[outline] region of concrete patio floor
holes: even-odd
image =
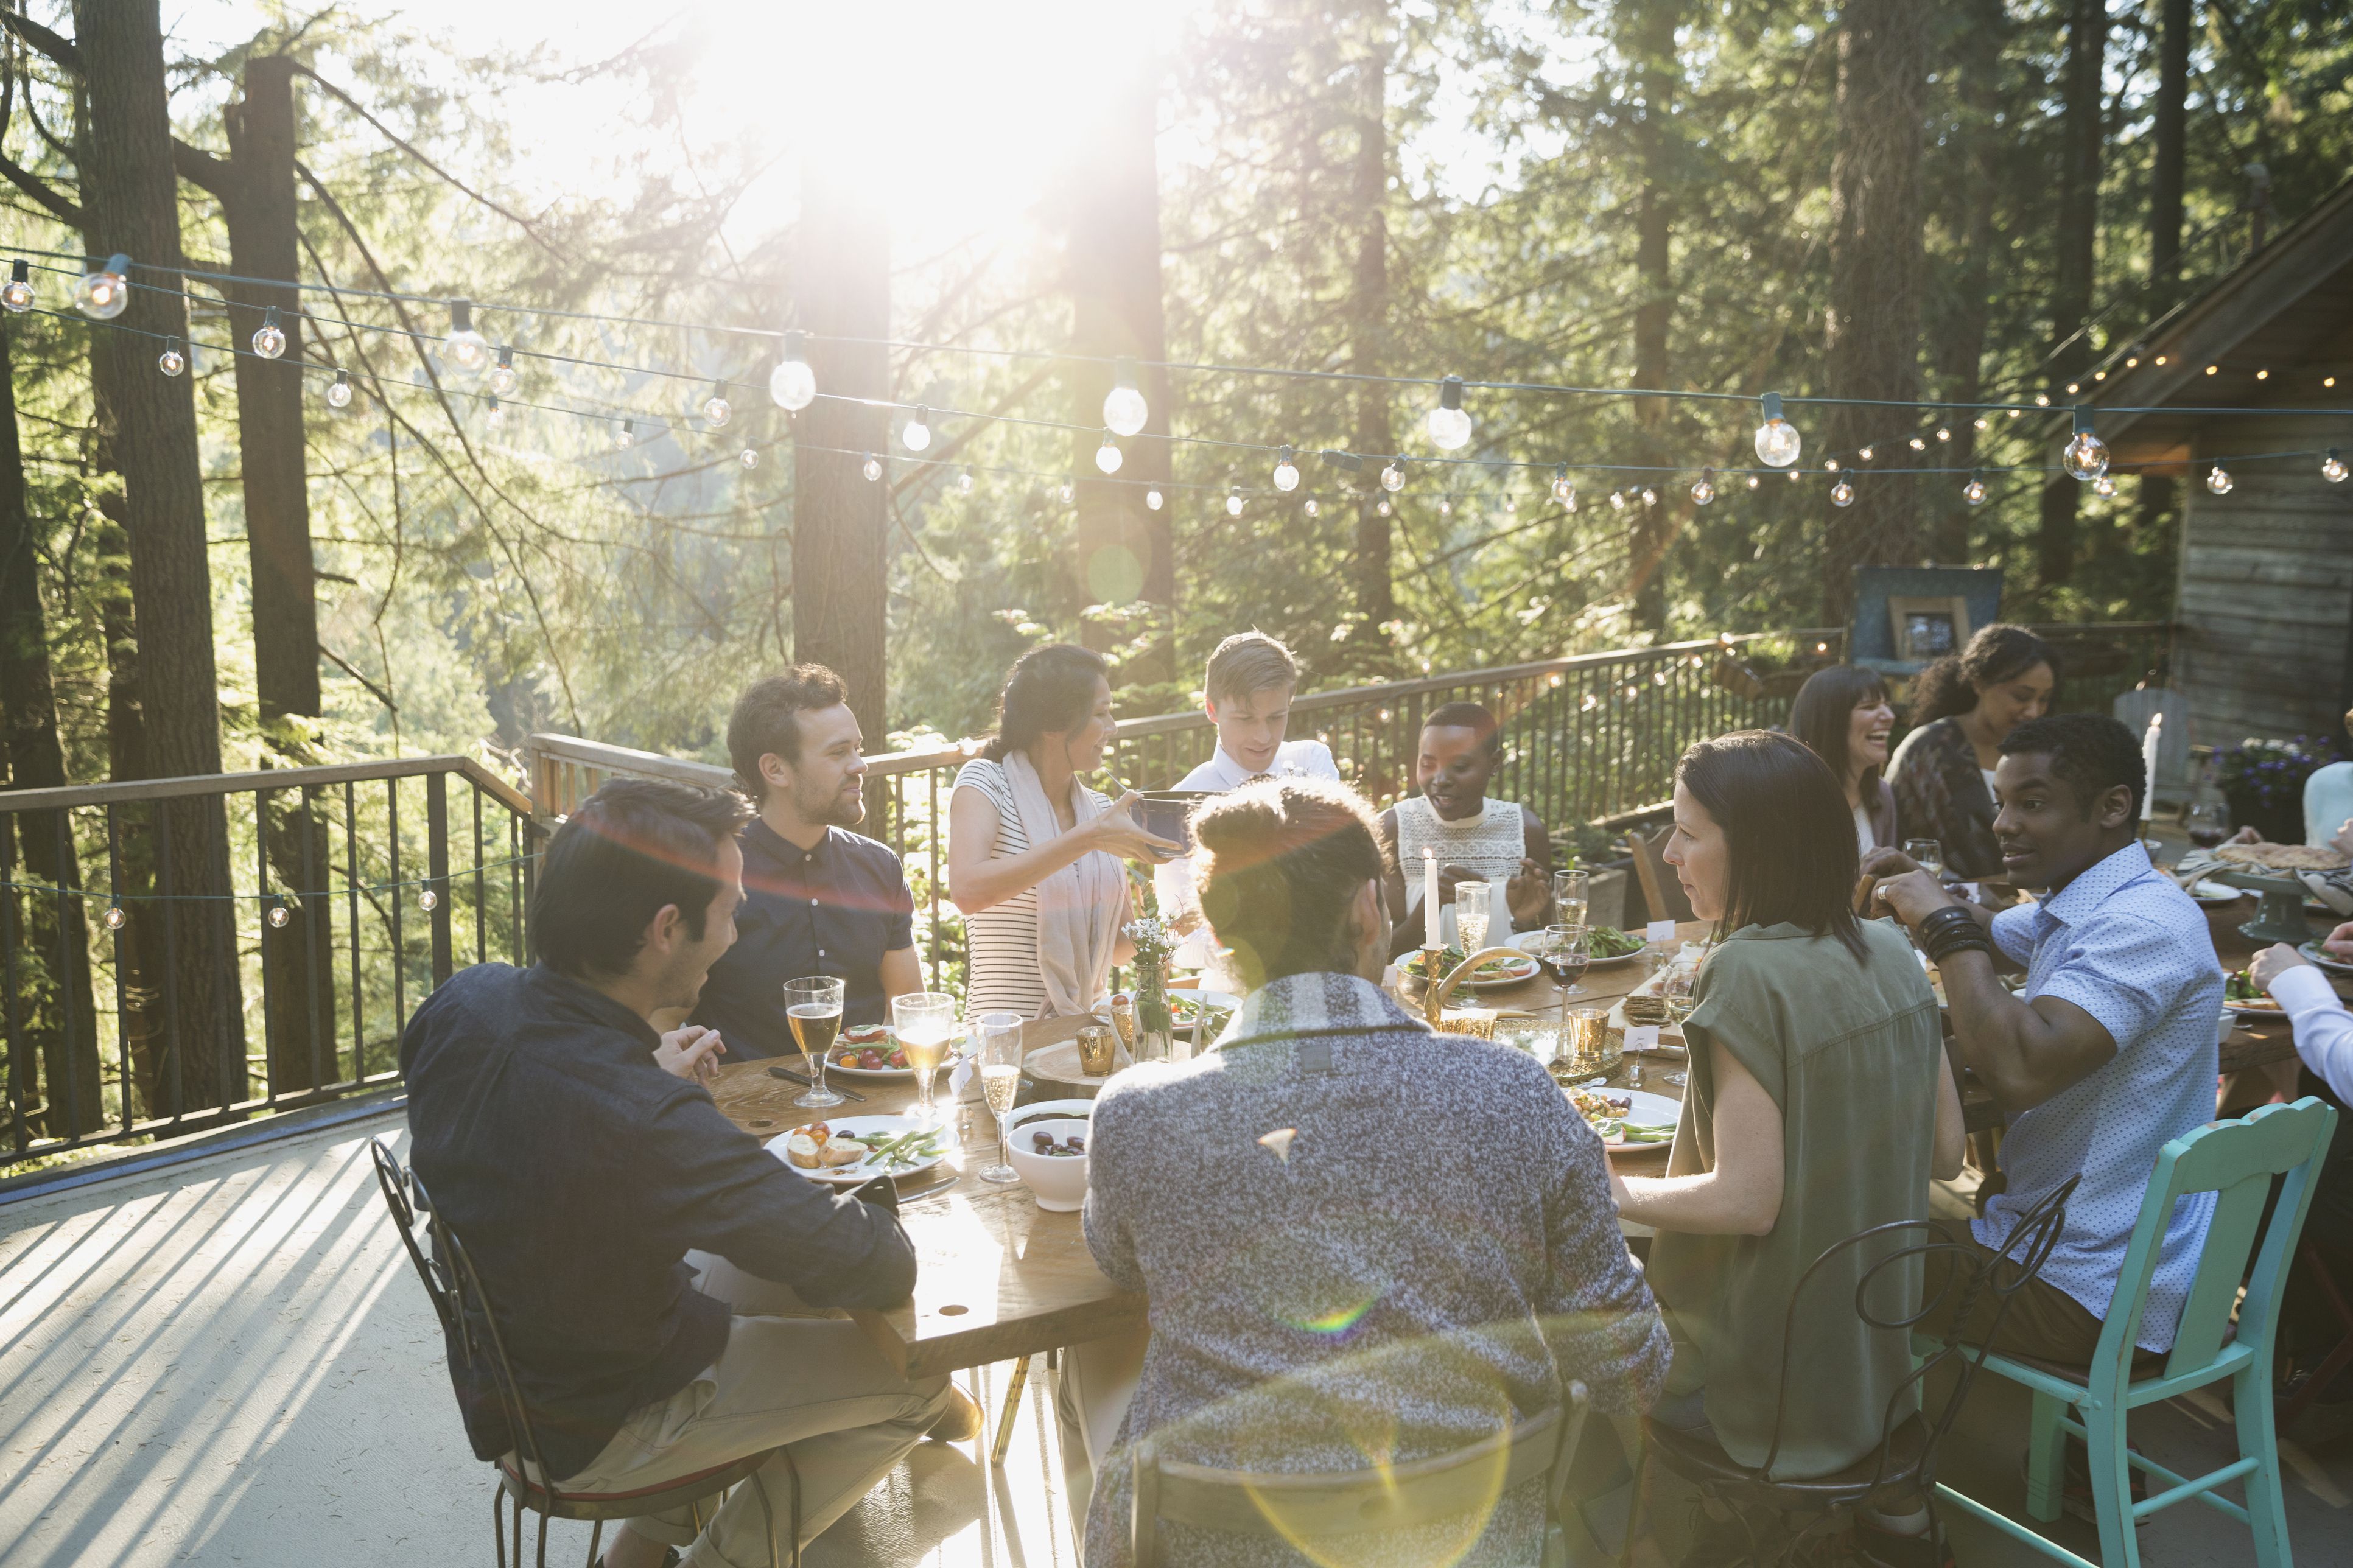
[[[438,1326],[384,1214],[365,1150],[370,1134],[402,1136],[397,1113],[0,1207],[0,1568],[162,1568],[162,1564],[378,1565],[491,1563],[490,1477],[466,1450],[444,1371]],[[1057,1568],[1078,1562],[1044,1376],[1033,1377],[1006,1465],[992,1468],[979,1445],[924,1446],[807,1553],[812,1567]],[[2285,1448],[2292,1539],[2299,1563],[2353,1568],[2353,1441]],[[1988,1379],[1947,1453],[1947,1479],[2000,1508],[2018,1510],[2024,1398]],[[2170,1404],[2134,1425],[2134,1437],[2158,1461],[2194,1473],[2233,1457],[2229,1420],[2219,1399]],[[2246,1532],[2209,1510],[2172,1509],[2140,1532],[2145,1559],[2161,1568],[2252,1562]],[[1955,1530],[1965,1565],[2043,1561],[1966,1521]],[[551,1533],[550,1562],[580,1563],[587,1527],[558,1523]],[[979,1369],[976,1388],[994,1412],[1010,1366]],[[2086,1556],[2097,1550],[2090,1527],[2066,1521],[2053,1535]]]

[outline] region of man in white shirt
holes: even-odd
[[[2291,1020],[2297,1056],[2342,1104],[2353,1105],[2353,1017],[2324,973],[2284,942],[2257,952],[2249,967],[2249,978],[2282,1005]],[[2321,1166],[2301,1237],[2314,1247],[2340,1290],[2353,1288],[2353,1136],[2341,1118],[2337,1134]],[[2301,1265],[2293,1271],[2282,1305],[2284,1347],[2296,1363],[2307,1364],[2327,1352],[2343,1331],[2316,1281]],[[2338,926],[2320,945],[2337,962],[2353,964],[2353,921]],[[2353,1379],[2340,1373],[2318,1397],[2342,1410],[2353,1398]]]
[[[1175,788],[1220,794],[1261,777],[1313,777],[1336,781],[1341,777],[1329,748],[1322,741],[1285,739],[1297,679],[1297,667],[1292,652],[1279,640],[1255,630],[1227,637],[1211,654],[1205,674],[1204,709],[1217,729],[1218,742],[1210,759],[1194,767]],[[1191,858],[1179,858],[1155,868],[1155,887],[1160,910],[1186,938],[1172,957],[1176,965],[1206,968],[1213,955],[1194,893]]]

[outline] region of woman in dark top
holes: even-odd
[[[2049,646],[2024,626],[1996,623],[1978,631],[1961,652],[1934,661],[1915,681],[1911,715],[1914,728],[1896,750],[1891,769],[1901,835],[1938,840],[1946,870],[1968,880],[2000,877],[2004,865],[1993,834],[1992,778],[2001,740],[2015,726],[2049,710],[2059,676],[2058,659]]]
[[[1877,847],[1899,847],[1896,805],[1893,788],[1883,776],[1895,715],[1881,675],[1870,669],[1842,665],[1820,669],[1809,678],[1792,704],[1788,732],[1821,758],[1842,785],[1850,812],[1855,821],[1859,855]]]

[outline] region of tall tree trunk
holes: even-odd
[[[156,901],[155,825],[146,811],[132,807],[118,814],[115,860],[111,879],[124,920],[112,934],[116,984],[122,999],[121,1016],[137,1116],[155,1119],[208,1102],[205,1097],[186,1098],[187,1062],[173,1054],[175,1005],[165,1000],[168,907]],[[130,546],[121,495],[108,492],[100,498],[100,521],[92,536],[97,599],[107,660],[107,728],[109,774],[118,781],[149,776],[144,721],[138,690],[138,650],[130,574]],[[101,454],[111,449],[103,385],[98,399]]]
[[[101,1121],[100,1071],[87,922],[82,899],[6,890],[0,917],[16,951],[16,972],[0,979],[14,987],[16,1032],[8,1047],[19,1062],[39,1064],[40,1132],[58,1139],[94,1131]],[[9,331],[0,331],[0,751],[9,789],[57,788],[67,782],[57,719],[46,614],[40,589],[36,536],[27,504],[15,400]],[[64,889],[82,887],[69,813],[11,814],[0,826],[0,868],[22,865],[30,881]],[[12,826],[16,842],[13,854],[7,841]]]
[[[887,348],[890,322],[888,230],[869,188],[860,177],[836,178],[814,157],[804,163],[797,265],[800,321],[812,334],[807,359],[817,377],[818,400],[796,417],[796,499],[792,553],[795,658],[829,666],[848,682],[850,705],[871,747],[880,749],[886,728],[887,491],[860,472],[867,453],[890,465],[891,416],[887,408],[857,400],[888,401],[892,396]]]
[[[234,360],[259,717],[269,758],[300,765],[318,760],[311,741],[322,708],[313,556],[307,501],[302,321],[299,290],[283,285],[238,284],[228,287],[230,342],[248,343],[274,306],[288,344],[276,362],[241,353]],[[271,800],[266,813],[269,862],[292,917],[285,928],[266,928],[262,947],[268,1004],[265,1026],[272,1090],[283,1094],[315,1087],[336,1054],[336,1023],[332,898],[304,896],[321,890],[329,857],[325,823],[296,793]],[[272,55],[246,64],[243,100],[223,112],[232,157],[219,171],[217,189],[230,247],[231,270],[245,277],[291,280],[300,274],[292,59]]]
[[[1356,248],[1348,304],[1350,371],[1362,377],[1387,374],[1391,314],[1387,216],[1390,168],[1385,88],[1394,43],[1388,0],[1367,0],[1356,84],[1356,153],[1350,176],[1350,209],[1356,227]],[[1392,560],[1394,507],[1375,467],[1357,475],[1351,568],[1353,668],[1360,672],[1385,671],[1394,661],[1389,626],[1398,617]],[[1374,466],[1396,451],[1389,386],[1368,379],[1355,387],[1352,446]]]
[[[2063,384],[2080,383],[2091,362],[2092,350],[2085,326],[2091,315],[2097,239],[2105,104],[2102,79],[2107,28],[2105,0],[2069,0],[2068,48],[2063,79],[2063,114],[2056,262],[2054,272],[2052,379]],[[2061,473],[2046,480],[2042,495],[2038,552],[2039,574],[2045,584],[2063,583],[2072,577],[2077,551],[2079,483]]]
[[[1840,37],[1831,221],[1830,310],[1827,326],[1826,380],[1841,395],[1908,402],[1917,398],[1922,252],[1920,176],[1928,9],[1907,0],[1857,0],[1844,8]],[[1837,405],[1827,410],[1820,452],[1852,470],[1857,497],[1851,507],[1828,509],[1824,617],[1831,625],[1848,619],[1856,565],[1911,561],[1918,552],[1916,484],[1907,476],[1872,473],[1855,462],[1858,448],[1877,439],[1883,452],[1899,411]],[[1900,444],[1892,466],[1913,467]]]
[[[1083,428],[1073,437],[1072,468],[1077,475],[1076,584],[1087,602],[1115,605],[1143,601],[1154,621],[1152,642],[1122,672],[1127,682],[1160,682],[1175,679],[1172,459],[1158,202],[1156,73],[1147,53],[1129,63],[1125,89],[1108,96],[1107,121],[1085,126],[1064,191],[1075,355],[1069,379],[1073,423]],[[1104,477],[1097,464],[1105,395],[1114,387],[1114,367],[1103,360],[1134,358],[1148,412],[1143,432],[1121,441],[1124,458],[1115,476]],[[1164,502],[1156,510],[1146,504],[1146,489],[1157,486]]]
[[[111,362],[140,651],[140,691],[149,766],[156,776],[216,775],[221,770],[217,694],[198,439],[189,378],[156,374],[153,345],[163,336],[188,336],[182,297],[169,289],[135,288],[121,321],[129,331],[99,333],[94,353]],[[77,0],[74,8],[87,92],[83,195],[100,248],[173,269],[183,264],[157,0]],[[166,906],[176,957],[173,977],[188,1108],[228,1103],[247,1092],[234,914],[228,902],[184,900]],[[197,797],[165,804],[156,811],[176,893],[226,895],[232,891],[220,799]]]
[[[1949,186],[1955,205],[1947,225],[1960,241],[1961,261],[1954,284],[1953,310],[1946,329],[1936,332],[1933,352],[1940,383],[1939,395],[1947,401],[1969,405],[1981,396],[1984,344],[1990,316],[1990,266],[1995,242],[1996,169],[2003,132],[1999,124],[2000,58],[2005,32],[2002,0],[1968,0],[1955,8],[1948,57],[1958,75],[1960,174]],[[1964,564],[1969,560],[1972,512],[1957,482],[1944,484],[1929,508],[1936,520],[1929,542],[1931,558],[1939,564]],[[1954,423],[1947,461],[1958,471],[1975,465],[1978,431],[1973,418]]]
[[[1682,81],[1674,41],[1681,6],[1662,0],[1650,0],[1637,8],[1635,24],[1626,46],[1636,69],[1643,106],[1635,128],[1636,159],[1641,176],[1636,212],[1638,300],[1634,321],[1635,383],[1639,386],[1663,389],[1670,378],[1669,331],[1675,299],[1671,260],[1671,191],[1678,184],[1672,147],[1672,103]],[[1663,631],[1666,623],[1665,554],[1673,533],[1679,500],[1637,510],[1631,548],[1635,624],[1652,632]],[[1663,468],[1669,460],[1668,399],[1637,399],[1638,462],[1648,468]],[[1662,483],[1659,489],[1672,498],[1673,490]]]
[[[2194,9],[2192,0],[2158,0],[2158,78],[2154,107],[2154,140],[2149,214],[2150,270],[2152,279],[2161,280],[2179,257],[2183,225],[2186,157],[2186,110],[2190,33]]]

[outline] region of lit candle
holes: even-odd
[[[1442,947],[1439,874],[1433,848],[1425,847],[1423,878],[1424,945],[1430,948]]]
[[[2153,815],[2161,734],[2162,712],[2153,713],[2145,732],[2142,750],[2145,766],[2145,785],[2140,815],[2143,821],[2150,820]]]

